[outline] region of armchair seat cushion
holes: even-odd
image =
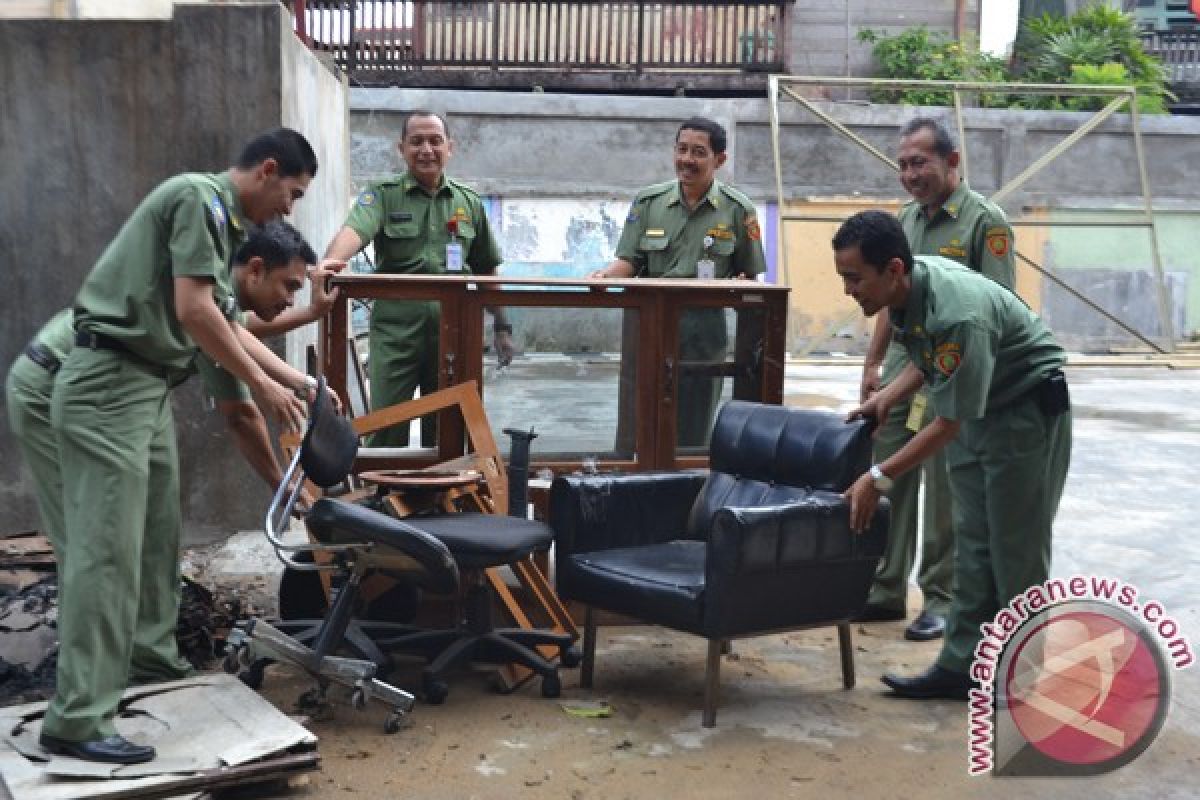
[[[695,631],[701,627],[703,607],[702,598],[705,588],[705,562],[707,546],[704,541],[674,540],[657,544],[581,553],[570,556],[570,564],[561,564],[571,572],[571,596],[582,602],[684,630]]]

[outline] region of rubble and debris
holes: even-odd
[[[46,700],[52,693],[57,660],[57,604],[58,590],[56,578],[51,575],[18,591],[0,594],[0,705]]]

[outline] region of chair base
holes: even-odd
[[[719,700],[721,656],[731,652],[731,639],[708,639],[704,685],[704,696],[702,712],[702,726],[708,728],[715,727],[717,707]],[[583,654],[580,687],[591,690],[594,682],[594,669],[597,629],[594,609],[588,605],[585,609],[583,644]],[[848,690],[853,688],[856,682],[851,628],[849,622],[837,623],[840,659],[842,669],[843,687]]]
[[[261,685],[263,668],[271,662],[289,663],[305,670],[317,680],[318,688],[315,697],[323,700],[328,685],[335,683],[353,689],[352,706],[361,711],[371,699],[378,699],[393,710],[383,725],[386,733],[398,731],[404,714],[412,710],[415,700],[414,695],[376,678],[377,665],[372,661],[327,655],[306,646],[262,620],[249,620],[239,623],[230,633],[224,665],[227,672],[240,673],[243,680],[254,689]]]
[[[520,664],[540,676],[542,695],[549,698],[559,696],[561,683],[556,666],[540,654],[537,649],[542,646],[558,647],[563,662],[575,661],[570,649],[575,639],[571,634],[521,628],[493,628],[491,621],[493,593],[484,581],[476,580],[469,587],[466,596],[464,622],[454,629],[436,630],[418,630],[373,639],[380,651],[414,653],[424,656],[429,663],[422,671],[422,692],[424,701],[434,704],[442,702],[449,692],[445,678],[449,673],[473,663],[501,665]]]

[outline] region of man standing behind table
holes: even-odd
[[[113,721],[129,672],[136,638],[146,654],[157,653],[166,672],[179,662],[174,636],[179,596],[178,549],[181,524],[178,465],[169,390],[188,375],[199,349],[247,384],[261,409],[289,430],[302,428],[310,378],[288,366],[236,322],[239,304],[269,320],[285,310],[306,276],[302,257],[271,270],[261,260],[230,272],[229,264],[244,241],[246,221],[261,225],[291,211],[317,171],[316,154],[301,134],[279,128],[251,140],[232,169],[220,174],[187,173],[163,181],[139,204],[87,276],[74,304],[75,344],[56,377],[51,409],[63,479],[65,570],[60,577],[59,650],[56,689],[43,721],[40,743],[47,751],[100,762],[137,763],[154,758],[154,748],[133,743],[118,734]]]
[[[615,260],[590,276],[596,278],[625,278],[632,277],[701,279],[754,278],[767,270],[754,204],[741,192],[717,180],[716,172],[726,161],[727,134],[723,126],[711,119],[694,117],[685,121],[677,131],[673,156],[677,180],[649,186],[636,194],[617,246]],[[681,375],[677,393],[677,441],[681,447],[705,447],[710,435],[722,386],[722,378]],[[728,345],[723,309],[691,309],[682,314],[680,326],[680,359],[684,361],[725,361]]]
[[[1062,370],[1066,357],[1043,322],[1011,290],[943,257],[912,256],[900,222],[886,212],[870,211],[854,215],[839,228],[833,240],[835,263],[845,289],[869,316],[886,311],[910,362],[896,379],[849,414],[884,419],[892,405],[927,385],[932,421],[889,458],[874,465],[846,491],[853,530],[866,528],[881,495],[892,489],[892,482],[946,447],[954,512],[955,590],[941,651],[934,665],[913,678],[886,674],[882,681],[901,697],[965,699],[974,681],[969,673],[982,624],[990,620],[1017,595],[1046,580],[1050,569],[1053,524],[1070,461],[1072,426],[1067,385]]]
[[[376,272],[394,274],[494,274],[502,259],[480,197],[473,189],[446,176],[445,169],[455,148],[443,116],[427,111],[413,111],[404,118],[398,149],[406,165],[406,172],[385,180],[371,182],[360,194],[344,225],[327,248],[326,258],[345,261],[374,241]],[[418,386],[423,396],[438,390],[440,307],[435,301],[375,300],[371,313],[369,335],[369,362],[371,405],[375,410],[412,399]],[[513,355],[512,328],[501,308],[491,308],[495,351],[501,365],[509,363]],[[410,439],[407,424],[380,431],[371,437],[371,446],[405,447]],[[421,437],[424,447],[434,444],[435,416],[421,418]]]
[[[1014,285],[1013,233],[1002,210],[968,187],[959,175],[960,154],[949,131],[935,119],[918,116],[902,126],[897,160],[902,184],[913,199],[900,211],[899,218],[914,255],[938,255],[958,262],[1011,289]],[[925,489],[920,567],[917,580],[923,596],[922,610],[905,631],[905,639],[924,641],[941,637],[952,597],[954,548],[949,483],[944,453],[937,453],[919,469],[899,477],[889,495],[892,505],[888,544],[859,622],[901,620],[906,616],[908,581],[912,572],[918,536],[919,491],[923,474]],[[886,315],[879,315],[865,362],[860,403],[881,387],[880,363],[883,367],[882,385],[890,384],[908,363],[901,344],[890,341],[892,329]],[[894,405],[875,438],[875,461],[884,461],[905,445],[929,420],[926,395],[922,393]]]

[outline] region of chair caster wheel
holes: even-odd
[[[367,697],[365,691],[360,688],[354,690],[351,697],[351,706],[357,711],[364,711],[367,705]]]
[[[314,688],[304,692],[297,698],[296,705],[302,709],[315,709],[325,704],[325,692],[318,688]]]
[[[404,712],[397,710],[389,714],[385,720],[383,728],[385,733],[389,735],[394,734],[401,729],[404,717]]]
[[[237,675],[242,669],[241,659],[237,650],[231,649],[224,657],[222,661],[223,670],[228,674],[233,675]]]
[[[266,662],[256,662],[243,671],[238,676],[242,683],[251,689],[257,691],[263,686]]]
[[[422,677],[422,692],[425,702],[433,705],[437,705],[443,703],[448,695],[449,688],[447,683],[431,676],[427,675]]]
[[[561,681],[556,671],[547,675],[543,676],[541,684],[541,693],[544,698],[558,698],[561,693]]]
[[[560,662],[563,667],[572,668],[579,666],[582,661],[582,651],[577,647],[573,645],[561,649],[560,656]]]

